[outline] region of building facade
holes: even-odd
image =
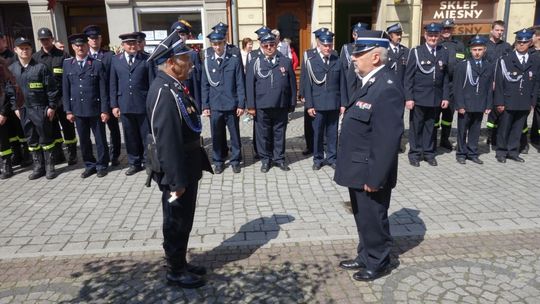
[[[23,0],[0,0],[0,30],[7,34],[11,41],[19,35],[23,35],[33,38],[38,28],[45,26],[51,28],[58,40],[66,41],[69,34],[81,31],[83,27],[89,24],[96,24],[101,26],[104,32],[104,44],[114,47],[120,44],[118,34],[134,31],[144,31],[147,35],[148,50],[166,35],[171,24],[176,20],[183,19],[191,23],[194,34],[190,44],[207,44],[205,37],[209,33],[211,26],[221,21],[231,25],[229,31],[229,41],[238,44],[245,37],[256,38],[254,31],[264,24],[281,31],[281,36],[291,38],[293,46],[299,55],[313,44],[312,31],[320,27],[327,27],[336,33],[336,49],[351,40],[351,25],[358,22],[370,23],[373,29],[383,29],[399,21],[404,29],[403,44],[407,46],[417,45],[421,42],[423,25],[433,21],[441,21],[446,18],[454,18],[456,23],[455,35],[466,41],[472,35],[489,33],[491,21],[505,19],[505,14],[508,4],[508,34],[534,24],[539,18],[537,0],[458,0],[454,1],[436,0],[168,0]]]

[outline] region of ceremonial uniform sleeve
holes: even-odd
[[[378,99],[373,111],[371,118],[372,131],[368,167],[369,172],[366,184],[371,188],[380,189],[385,185],[393,168],[396,164],[400,141],[404,126],[402,117],[404,109],[403,94],[396,84],[386,87]]]
[[[114,64],[111,61],[110,74],[109,79],[110,87],[109,92],[110,100],[109,98],[111,108],[115,108],[119,107],[118,100],[117,101],[118,95],[118,77],[116,69]]]
[[[68,61],[64,61],[63,64],[63,72],[64,70],[62,77],[62,85],[63,95],[62,93],[64,110],[67,114],[72,112],[70,99],[71,99],[70,89],[71,85],[70,84],[70,80],[67,73],[66,72],[68,68]]]
[[[202,64],[201,67],[202,68],[201,75],[201,94],[202,108],[203,110],[208,109],[210,109],[209,101],[210,85],[208,81],[207,73],[206,72],[206,64]],[[203,60],[208,60],[208,57]]]
[[[446,69],[444,70],[443,87],[443,100],[450,100],[450,92],[452,89],[450,79],[450,65],[449,54],[450,53],[446,52],[446,61],[448,64],[446,65]]]
[[[237,62],[235,70],[236,80],[236,88],[238,99],[238,103],[237,108],[245,109],[245,100],[246,99],[245,95],[245,83],[244,78],[243,67],[241,58],[237,57]]]
[[[504,106],[505,104],[504,91],[504,77],[501,70],[500,61],[505,60],[501,58],[502,59],[500,59],[496,61],[495,70],[495,86],[494,97],[493,102],[495,106]]]
[[[103,64],[100,64],[99,71],[99,85],[101,104],[101,112],[104,113],[109,113],[110,111],[109,94],[108,95],[107,79],[108,81],[107,72]]]
[[[493,89],[493,84],[495,80],[494,81],[495,74],[494,76],[495,71],[494,66],[495,66],[494,64],[491,68],[489,75],[489,87],[487,95],[487,100],[486,109],[492,109],[493,105],[494,92]]]
[[[304,61],[303,59],[301,70],[301,75],[300,88],[302,95],[304,98],[305,103],[304,105],[305,109],[309,109],[314,107],[313,99],[311,81],[310,83],[310,78],[307,67],[307,60],[310,60],[307,58],[307,54],[305,54],[306,57]]]
[[[55,79],[51,71],[51,70],[48,69],[46,65],[42,65],[41,67],[41,71],[43,82],[46,87],[48,98],[49,108],[54,109],[58,108],[57,107],[57,103],[56,101],[58,97],[59,92],[57,84]]]
[[[151,123],[156,141],[158,158],[160,165],[169,184],[170,191],[176,191],[187,187],[189,179],[187,175],[191,172],[186,172],[186,166],[184,160],[184,156],[182,124],[182,120],[177,108],[175,99],[169,89],[165,88],[161,88],[156,101],[155,102],[153,111],[150,116],[152,120]]]
[[[293,108],[296,106],[297,100],[297,88],[296,75],[293,69],[292,65],[292,61],[289,60],[288,68],[289,72],[288,73],[291,90],[291,96],[290,107]]]
[[[246,70],[246,108],[250,109],[255,108],[256,108],[255,93],[255,86],[256,78],[254,74],[254,64],[256,60],[256,59],[252,58],[248,64]]]
[[[465,76],[466,68],[466,62],[459,62],[456,67],[453,77],[454,99],[454,101],[456,105],[456,109],[460,109],[465,108],[465,103],[463,93],[463,84],[465,80],[466,74]]]
[[[405,100],[414,100],[414,93],[413,89],[415,84],[414,81],[415,75],[417,68],[416,61],[417,59],[414,50],[416,49],[411,49],[408,58],[405,72],[404,81],[404,86]]]

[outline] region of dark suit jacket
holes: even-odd
[[[538,57],[529,55],[528,61],[523,66],[520,62],[515,52],[512,52],[507,55],[502,57],[497,63],[495,78],[494,106],[504,105],[507,110],[529,111],[531,106],[535,106],[540,78],[538,74],[540,65]],[[503,75],[502,61],[503,62],[511,78],[522,77],[522,81],[508,81]]]
[[[291,60],[280,53],[276,52],[274,64],[270,63],[263,55],[252,59],[247,66],[246,75],[246,95],[247,99],[246,106],[248,108],[266,109],[273,108],[293,108],[296,104],[296,79]],[[255,72],[255,65],[259,65],[261,75],[265,76],[268,75],[265,79]]]
[[[170,191],[176,191],[198,182],[202,175],[202,170],[210,170],[207,156],[202,148],[192,145],[200,140],[200,133],[194,131],[188,127],[186,120],[182,118],[174,94],[178,94],[186,107],[195,106],[185,95],[178,81],[160,70],[150,87],[146,104],[148,118],[156,143],[158,159],[163,172],[155,177],[156,181],[160,186],[167,186]],[[192,119],[198,119],[198,113],[194,112],[188,115]]]
[[[405,74],[404,83],[405,96],[406,100],[414,100],[416,105],[428,107],[440,107],[441,101],[450,99],[449,92],[448,54],[445,48],[439,45],[436,47],[436,57],[432,56],[425,43],[410,50],[411,53],[408,60]],[[435,79],[432,73],[423,73],[418,66],[418,62],[426,72],[435,66]],[[418,59],[415,54],[415,49],[417,50]]]
[[[223,111],[228,111],[245,107],[245,90],[243,66],[240,57],[226,52],[223,63],[220,66],[214,56],[206,58],[203,64],[202,71],[201,87],[202,105],[202,109],[207,109]],[[216,87],[211,86],[208,77],[209,74],[212,82],[219,83]]]
[[[403,87],[403,84],[407,62],[410,50],[406,47],[400,44],[398,47],[398,54],[394,53],[391,47],[388,48],[388,60],[386,66],[392,70],[396,75],[399,82]]]
[[[341,106],[345,106],[347,102],[345,74],[342,69],[341,64],[336,52],[333,52],[329,57],[329,63],[325,64],[321,57],[318,53],[317,49],[311,49],[306,52],[307,57],[302,63],[301,85],[305,100],[305,109],[314,108],[319,111],[338,110]],[[315,78],[320,81],[326,77],[326,81],[321,84],[316,84],[309,73],[307,66],[308,60]]]
[[[350,188],[363,189],[364,184],[377,189],[395,187],[397,178],[398,154],[401,136],[404,130],[402,115],[404,110],[404,96],[403,91],[394,73],[386,67],[384,67],[374,74],[363,87],[356,90],[351,97],[351,101],[344,115],[338,147],[336,169],[334,179],[337,184]]]
[[[149,87],[155,76],[155,70],[152,63],[147,61],[148,55],[141,53],[137,53],[131,66],[130,67],[123,52],[113,57],[111,61],[110,78],[110,100],[111,108],[119,107],[122,113],[142,114],[146,113],[146,99]]]
[[[76,116],[85,117],[89,117],[98,116],[102,113],[110,113],[109,102],[109,98],[106,87],[106,81],[107,77],[103,63],[99,60],[88,57],[82,70],[75,58],[65,59],[63,66],[63,99],[64,109],[66,113],[72,113]]]
[[[491,109],[493,104],[493,94],[494,68],[494,64],[490,63],[485,60],[482,60],[481,69],[478,68],[474,59],[471,58],[465,61],[462,61],[457,64],[453,78],[454,80],[454,100],[456,105],[456,109],[464,109],[468,112],[483,112],[487,109]],[[469,80],[466,76],[468,62],[470,65],[474,84],[478,78],[478,86],[472,86]]]

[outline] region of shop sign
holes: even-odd
[[[456,23],[473,23],[479,20],[486,20],[488,23],[492,21],[495,15],[495,6],[496,2],[489,0],[468,0],[452,1],[430,0],[423,0],[423,17],[424,23],[433,22],[439,22],[445,19],[454,19]]]

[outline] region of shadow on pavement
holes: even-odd
[[[287,215],[274,215],[270,217],[262,217],[249,222],[242,226],[237,235],[251,232],[257,229],[266,234],[266,239],[252,246],[231,246],[226,244],[237,239],[235,235],[210,251],[194,252],[190,253],[192,262],[209,267],[210,272],[206,277],[207,285],[193,291],[165,284],[165,261],[153,255],[115,258],[99,258],[83,265],[83,270],[70,275],[77,281],[82,281],[78,294],[72,299],[62,303],[79,303],[83,302],[100,303],[150,303],[159,302],[190,303],[250,303],[254,301],[288,303],[297,303],[316,302],[327,297],[324,292],[327,281],[334,280],[333,266],[328,263],[302,263],[302,260],[292,260],[286,255],[273,260],[272,252],[256,253],[258,249],[270,240],[278,236],[280,225],[294,221],[294,217]],[[335,303],[326,298],[325,303]]]
[[[390,224],[397,223],[402,226],[409,227],[409,235],[398,236],[394,237],[393,254],[398,257],[421,244],[423,242],[426,231],[426,227],[424,222],[419,215],[420,211],[415,209],[403,208],[389,215]]]

